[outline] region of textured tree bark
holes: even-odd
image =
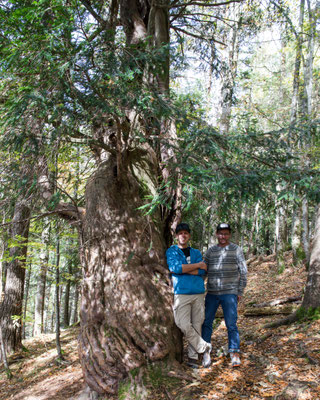
[[[151,361],[161,360],[166,357],[173,358],[176,352],[181,351],[178,331],[175,327],[171,308],[172,300],[170,284],[164,259],[165,245],[163,238],[163,226],[159,223],[160,217],[146,218],[137,208],[142,205],[140,198],[142,187],[137,177],[130,170],[120,179],[116,172],[117,162],[116,157],[110,157],[108,161],[104,162],[90,180],[86,190],[86,214],[83,224],[84,251],[83,256],[84,276],[81,311],[81,332],[79,344],[81,362],[87,384],[98,393],[116,393],[119,380],[125,377],[128,372]]]
[[[310,263],[308,273],[307,281],[302,306],[305,309],[313,308],[314,309],[320,307],[320,206],[318,205],[316,224],[315,227],[313,243],[310,258]]]
[[[14,215],[12,221],[11,238],[18,241],[19,244],[10,248],[9,256],[13,258],[8,264],[4,293],[3,299],[0,306],[0,321],[3,341],[6,353],[10,353],[21,348],[22,342],[22,307],[24,290],[25,268],[25,264],[27,253],[29,226],[29,220],[31,212],[29,203],[24,199],[18,199],[15,206]]]

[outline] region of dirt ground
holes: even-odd
[[[311,400],[320,399],[320,320],[311,320],[280,327],[275,329],[265,328],[265,324],[283,317],[283,315],[245,316],[245,311],[254,305],[277,299],[302,296],[306,278],[305,267],[293,267],[289,252],[286,258],[286,269],[281,274],[277,274],[277,268],[272,256],[262,259],[256,259],[248,265],[248,283],[244,297],[239,309],[239,327],[241,339],[242,365],[238,368],[231,368],[229,358],[224,353],[227,342],[227,334],[223,319],[217,323],[212,339],[213,351],[213,362],[209,369],[192,370],[181,364],[181,376],[175,385],[161,388],[150,395],[150,400],[164,399],[169,400],[248,399],[257,400],[261,399],[284,400],[288,399]],[[56,362],[55,335],[45,335],[24,341],[27,351],[10,357],[10,367],[14,377],[9,382],[3,369],[0,370],[0,400],[74,400],[83,389],[84,384],[77,353],[77,327],[62,332],[61,338],[65,361],[62,365]]]

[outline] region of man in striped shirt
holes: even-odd
[[[247,280],[247,268],[242,249],[237,245],[230,242],[231,234],[231,228],[229,224],[222,223],[217,226],[216,232],[218,243],[208,249],[205,255],[204,260],[207,265],[207,294],[205,300],[205,319],[202,328],[202,337],[206,342],[211,343],[212,327],[216,312],[220,304],[221,304],[228,333],[228,343],[232,367],[240,366],[240,340],[237,325],[237,307],[243,293]],[[203,357],[203,366],[208,367],[211,363],[210,354]]]

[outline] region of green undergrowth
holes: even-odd
[[[297,311],[297,315],[298,321],[302,322],[307,321],[313,321],[320,320],[320,307],[314,308],[310,307],[309,309],[306,309],[302,307],[300,307]]]
[[[156,362],[142,368],[132,370],[127,379],[120,384],[118,392],[118,400],[144,400],[154,398],[156,398],[166,391],[171,392],[181,384],[181,380],[168,375],[170,368],[166,362]]]

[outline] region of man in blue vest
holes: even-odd
[[[183,332],[188,343],[188,365],[194,368],[199,367],[199,354],[207,354],[210,359],[211,344],[206,342],[201,336],[201,329],[204,318],[204,294],[205,290],[204,283],[204,275],[206,274],[207,266],[203,261],[200,251],[193,248],[188,245],[191,236],[189,224],[182,223],[177,226],[176,231],[177,244],[170,247],[166,252],[167,262],[169,269],[172,274],[174,293],[174,302],[173,307],[175,323]]]

